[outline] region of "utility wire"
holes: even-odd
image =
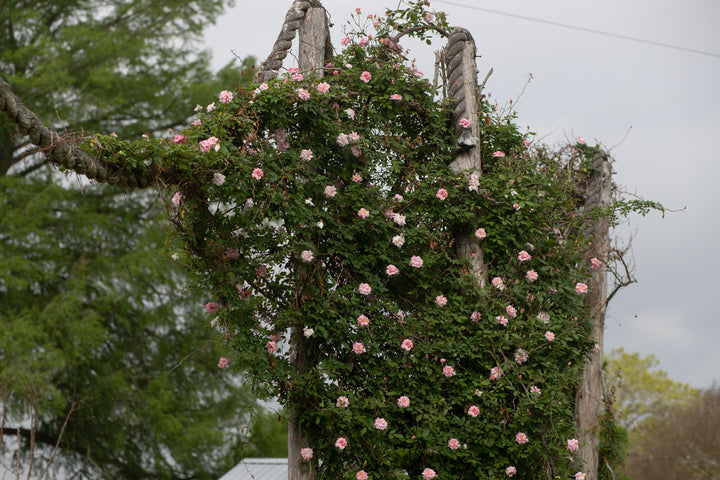
[[[604,31],[587,28],[546,20],[484,8],[475,6],[467,5],[447,0],[432,0],[437,3],[446,4],[509,17],[517,18],[529,21],[581,31],[626,40],[662,47],[714,57],[720,58],[720,54],[701,50],[695,49],[634,37],[606,32]]]

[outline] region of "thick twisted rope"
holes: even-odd
[[[142,172],[110,164],[102,160],[89,155],[71,145],[56,132],[46,127],[34,113],[24,105],[22,101],[13,93],[8,83],[0,77],[0,110],[5,113],[9,121],[17,125],[20,134],[27,135],[32,143],[37,146],[53,164],[75,171],[99,182],[114,184],[127,188],[143,188],[153,183],[153,175],[149,172]]]
[[[311,1],[295,0],[287,13],[281,30],[270,54],[262,64],[260,71],[257,76],[258,82],[265,82],[276,77],[280,68],[282,67],[283,61],[287,56],[297,32],[305,16],[307,11],[312,6]]]

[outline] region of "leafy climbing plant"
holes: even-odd
[[[301,456],[323,478],[508,478],[568,478],[583,467],[573,460],[575,390],[585,357],[594,345],[589,339],[589,320],[582,301],[590,268],[599,266],[598,260],[582,258],[589,242],[582,234],[584,224],[606,213],[580,210],[577,190],[592,171],[593,149],[579,144],[558,153],[532,145],[532,134],[520,132],[511,118],[498,118],[484,99],[480,117],[460,120],[462,128],[480,121],[483,170],[457,174],[448,167],[456,155],[455,131],[448,105],[410,63],[395,40],[400,31],[427,39],[426,30],[447,30],[444,17],[423,10],[425,2],[412,2],[408,8],[366,21],[359,10],[353,22],[358,28],[342,41],[345,49],[323,68],[323,76],[290,68],[274,81],[220,93],[217,102],[199,109],[195,124],[172,138],[126,142],[111,136],[93,136],[83,146],[89,153],[127,166],[155,169],[172,187],[165,193],[176,228],[175,245],[207,291],[207,313],[231,349],[218,366],[244,369],[260,395],[277,397],[309,436]],[[469,261],[456,253],[456,233],[470,227],[485,253],[488,284],[471,275]],[[292,336],[302,357],[289,348]]]

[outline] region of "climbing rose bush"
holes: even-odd
[[[571,477],[579,468],[568,455],[568,439],[577,438],[573,422],[575,390],[586,354],[593,348],[583,301],[589,269],[600,263],[581,257],[588,244],[579,232],[598,212],[583,212],[574,202],[591,169],[592,148],[580,143],[558,153],[531,144],[532,133],[522,133],[509,117],[496,116],[497,107],[483,100],[481,115],[454,125],[449,107],[391,39],[393,32],[415,26],[448,28],[442,15],[425,11],[421,1],[406,9],[364,21],[361,12],[353,19],[356,30],[344,39],[345,50],[317,73],[289,69],[274,80],[245,89],[223,90],[212,108],[201,108],[193,125],[172,139],[125,142],[113,137],[92,137],[85,147],[92,153],[132,167],[156,169],[168,181],[167,202],[176,228],[174,243],[206,292],[208,318],[231,349],[217,366],[243,369],[259,396],[277,397],[308,435],[302,452],[305,468],[315,468],[320,479],[386,478],[522,478]],[[481,129],[482,171],[454,172],[449,166],[456,156],[456,132],[477,122]],[[484,280],[473,277],[468,260],[457,255],[457,233],[464,232],[482,247],[488,271]],[[291,342],[302,352],[292,359]]]

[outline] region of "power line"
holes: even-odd
[[[515,14],[475,6],[467,5],[447,0],[433,0],[434,2],[456,6],[514,18],[566,28],[610,37],[672,49],[720,58],[720,54],[661,42],[623,35],[582,27],[546,20]]]

